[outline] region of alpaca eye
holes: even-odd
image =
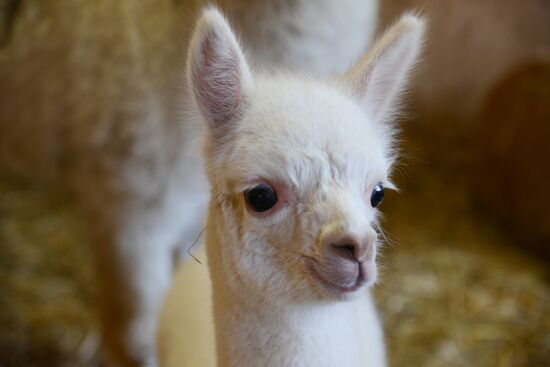
[[[373,208],[377,207],[383,200],[384,196],[384,189],[383,185],[380,181],[374,188],[371,197],[370,201]]]
[[[245,191],[244,195],[247,203],[250,208],[256,212],[264,212],[272,208],[277,202],[277,196],[275,191],[269,186],[265,184],[261,184],[251,189],[246,191]]]

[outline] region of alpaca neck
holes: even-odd
[[[369,349],[374,345],[382,352],[382,338],[375,312],[368,292],[352,301],[283,305],[273,305],[277,302],[256,302],[257,296],[247,294],[234,286],[230,279],[235,274],[228,274],[220,264],[219,244],[228,247],[227,241],[221,241],[217,233],[206,232],[206,247],[212,283],[213,305],[218,361],[219,367],[252,366],[345,366],[350,367],[371,365],[368,360],[380,358],[376,352],[369,356]],[[214,229],[222,226],[208,225]]]
[[[316,304],[264,309],[257,308],[246,301],[247,297],[237,297],[227,298],[228,293],[221,290],[224,285],[221,277],[216,277],[213,290],[214,296],[214,313],[219,367],[246,366],[364,366],[360,347],[362,340],[357,329],[357,312],[362,302],[357,301],[320,305]]]

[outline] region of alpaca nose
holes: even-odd
[[[320,252],[316,256],[312,266],[319,277],[329,285],[336,286],[339,291],[346,291],[356,289],[366,282],[374,280],[376,275],[374,264],[376,233],[372,230],[363,231],[362,235],[357,235],[358,231],[343,231],[337,229],[325,231],[324,236],[321,241]]]
[[[360,241],[353,237],[343,237],[343,238],[330,242],[329,245],[334,255],[347,260],[361,262],[365,259],[368,248],[370,246],[369,241]]]

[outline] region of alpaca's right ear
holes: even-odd
[[[203,13],[196,27],[188,52],[187,77],[195,101],[208,125],[210,133],[216,138],[222,138],[229,130],[242,111],[244,98],[252,86],[252,75],[243,53],[232,31],[224,17],[214,8],[207,8]]]
[[[418,58],[423,43],[425,24],[424,19],[411,15],[405,15],[376,42],[369,53],[359,60],[355,66],[348,71],[344,77],[345,83],[369,115],[376,120],[382,120],[390,115],[395,106],[397,97],[404,85],[411,70]]]

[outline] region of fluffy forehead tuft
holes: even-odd
[[[235,125],[234,138],[228,141],[223,160],[226,167],[231,167],[231,174],[245,178],[260,177],[271,179],[289,181],[296,186],[307,185],[307,180],[321,180],[328,177],[364,180],[385,180],[390,163],[390,137],[382,124],[369,120],[361,107],[337,88],[321,82],[279,76],[275,78],[257,77],[253,91],[247,96],[247,106],[240,121]]]

